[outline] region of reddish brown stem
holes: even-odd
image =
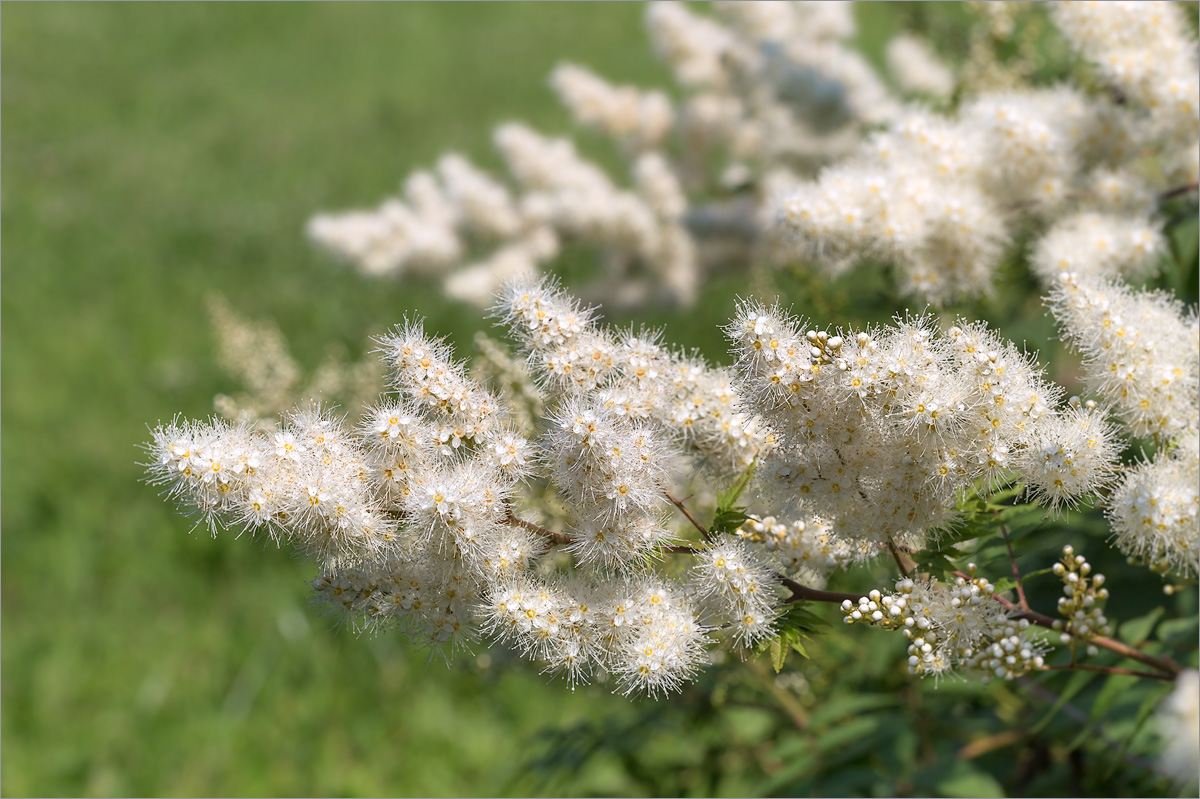
[[[801,601],[814,601],[840,604],[847,600],[857,605],[859,599],[867,594],[862,594],[835,592],[816,589],[805,586],[787,577],[778,576],[778,581],[792,592],[792,596],[786,599],[784,603],[791,603]]]
[[[1022,582],[1016,562],[1014,552],[1010,542],[1006,526],[1002,522],[999,526],[999,530],[1004,541],[1010,560],[1019,601],[1020,607],[1025,610],[1031,610],[1024,592]],[[996,518],[999,518],[999,512],[995,511]]]
[[[680,510],[687,519],[701,534],[705,540],[711,542],[713,538],[711,533],[702,525],[688,509],[682,501],[677,499],[668,491],[664,491],[664,495],[676,508]]]
[[[1179,186],[1163,192],[1158,195],[1159,202],[1165,201],[1200,189],[1200,183],[1196,182],[1192,182],[1187,184]]]
[[[550,530],[530,521],[519,518],[510,511],[503,521],[506,524],[519,526],[536,533],[558,544],[570,544],[573,540],[565,534]]]
[[[916,567],[916,562],[910,557],[899,549],[889,537],[887,542],[887,546],[899,569],[903,577],[908,577]]]
[[[1181,667],[1169,658],[1160,658],[1145,653],[1127,644],[1105,636],[1094,636],[1084,639],[1088,643],[1150,666],[1170,675],[1171,680],[1182,671]],[[1062,632],[1062,625],[1056,628],[1054,619],[1034,611],[1022,609],[997,594],[992,597],[1011,611],[1011,617],[1019,619],[1025,619],[1036,625],[1049,629],[1056,629]]]
[[[659,549],[664,553],[669,554],[696,554],[702,547],[695,546],[687,544],[672,544],[663,546]]]

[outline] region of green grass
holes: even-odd
[[[482,323],[425,288],[386,289],[332,267],[302,237],[304,221],[315,211],[374,203],[394,189],[405,174],[451,147],[491,164],[490,129],[510,117],[556,131],[568,127],[544,80],[560,53],[626,81],[662,75],[641,33],[637,6],[210,6],[30,5],[5,7],[3,33],[3,709],[3,794],[411,794],[490,794],[510,780],[531,735],[544,726],[631,713],[628,702],[599,690],[569,691],[519,664],[446,668],[386,636],[367,641],[333,631],[306,606],[311,565],[253,541],[208,537],[141,483],[139,444],[158,420],[209,413],[213,394],[235,388],[217,371],[203,298],[219,291],[242,313],[278,320],[300,360],[313,367],[331,340],[359,351],[369,335],[417,310],[461,343]],[[628,791],[621,773],[599,759],[568,790]]]
[[[357,354],[370,336],[414,313],[465,350],[482,321],[475,310],[448,303],[431,284],[379,284],[333,266],[303,239],[304,222],[316,211],[371,205],[395,190],[404,176],[451,148],[496,167],[489,136],[495,124],[517,118],[554,133],[570,128],[544,80],[561,56],[620,82],[668,84],[642,33],[640,4],[320,5],[9,5],[4,10],[0,72],[3,117],[0,210],[4,263],[0,309],[3,448],[1,453],[2,795],[433,795],[558,794],[831,795],[995,791],[994,776],[1010,783],[1018,753],[1005,748],[980,759],[976,772],[955,760],[959,746],[1005,725],[1028,725],[1049,706],[1005,685],[985,695],[975,685],[915,683],[898,669],[904,642],[883,636],[830,634],[809,648],[815,660],[788,664],[809,683],[817,748],[780,713],[749,666],[710,670],[695,688],[668,703],[630,702],[599,686],[571,691],[503,652],[447,667],[389,635],[361,639],[334,630],[307,605],[312,566],[258,541],[208,537],[142,482],[140,445],[158,421],[210,414],[214,394],[238,389],[217,368],[204,298],[218,292],[242,315],[276,320],[302,363],[314,368],[332,341]],[[896,309],[884,273],[867,267],[831,284],[803,271],[766,277],[804,314],[825,324],[885,319]],[[668,327],[667,339],[719,357],[733,295],[750,289],[744,275],[725,275],[708,286],[700,309],[684,318],[656,309],[640,319]],[[1011,336],[1044,347],[1054,332],[1036,301],[1016,283],[975,309]],[[903,18],[963,14],[959,6],[871,5],[860,18],[860,43],[873,57]],[[1061,743],[1078,732],[1061,716],[1045,738],[1028,737],[1024,753],[1059,747],[1030,793],[1075,790]],[[1122,622],[1159,605],[1157,577],[1123,589]],[[1102,549],[1103,529],[1092,534],[1097,568],[1120,570],[1120,558]],[[1104,723],[1119,738],[1132,722],[1136,703]],[[1180,596],[1171,617],[1195,614],[1195,596]],[[586,151],[614,160],[598,138],[583,136]],[[1055,585],[1041,584],[1037,601],[1052,607]],[[1187,270],[1183,297],[1195,299],[1195,270]],[[1137,796],[1136,781],[1104,783]],[[1195,229],[1187,228],[1183,249],[1194,254]],[[872,578],[858,569],[845,588]],[[1111,759],[1096,745],[1090,763]]]

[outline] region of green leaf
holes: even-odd
[[[1128,620],[1120,624],[1120,637],[1126,643],[1132,646],[1136,646],[1148,639],[1157,621],[1165,612],[1165,608],[1159,606],[1143,616]]]
[[[771,640],[770,649],[772,666],[777,674],[782,670],[786,657],[787,651],[783,646],[779,636]]]
[[[1110,707],[1123,695],[1127,694],[1130,688],[1137,684],[1138,678],[1128,675],[1112,675],[1106,681],[1092,705],[1089,723],[1085,724],[1067,746],[1066,751],[1070,752],[1096,736],[1096,728]]]
[[[1133,687],[1139,684],[1139,678],[1131,675],[1117,675],[1110,676],[1094,701],[1091,711],[1093,721],[1099,721],[1109,709]]]
[[[754,474],[756,462],[753,462],[734,483],[725,491],[718,494],[718,501],[717,505],[718,509],[731,509],[748,486]]]
[[[1052,573],[1054,568],[1048,568],[1042,569],[1027,573],[1022,576],[1022,584],[1027,583],[1030,579]]]
[[[1105,775],[1105,779],[1111,776],[1121,763],[1126,752],[1133,741],[1139,733],[1151,713],[1155,710],[1171,689],[1165,688],[1161,690],[1152,692],[1141,704],[1131,732],[1122,742],[1117,754],[1110,759],[1110,765]]]
[[[1003,786],[996,778],[965,761],[957,761],[949,774],[938,782],[936,787],[939,794],[948,797],[1002,797],[1006,796]]]
[[[1194,644],[1200,622],[1195,615],[1189,617],[1165,621],[1158,625],[1156,636],[1158,640],[1168,643],[1173,643],[1177,641],[1190,641]]]
[[[824,631],[831,625],[821,617],[801,606],[801,603],[792,603],[786,612],[779,617],[776,622],[776,628],[780,630],[794,630],[804,633],[818,633]]]
[[[711,533],[733,533],[749,518],[742,509],[718,507],[709,528]]]
[[[1077,671],[1072,677],[1065,689],[1060,694],[1057,700],[1048,713],[1036,724],[1030,730],[1030,735],[1037,735],[1050,723],[1066,703],[1088,684],[1098,676],[1098,672],[1084,671]]]

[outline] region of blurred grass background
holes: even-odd
[[[626,81],[662,74],[640,34],[640,6],[335,5],[126,6],[122,5],[6,6],[3,25],[3,768],[4,795],[489,794],[511,779],[528,738],[544,725],[629,712],[628,702],[601,691],[569,691],[525,668],[483,674],[467,664],[449,669],[387,636],[362,640],[332,630],[306,606],[311,566],[257,542],[211,539],[141,483],[139,444],[158,420],[210,414],[213,393],[235,389],[217,370],[204,297],[219,291],[242,313],[277,320],[301,362],[313,368],[331,340],[359,352],[371,334],[419,309],[436,329],[466,344],[481,321],[423,288],[388,290],[330,266],[303,238],[303,223],[315,211],[376,203],[406,175],[450,147],[487,160],[491,126],[510,117],[557,130],[567,125],[544,80],[563,53]],[[578,778],[602,793],[622,791],[620,776],[600,764]]]
[[[741,794],[777,787],[712,776],[763,773],[753,748],[775,734],[778,711],[749,707],[715,714],[700,690],[684,715],[611,696],[603,686],[572,691],[498,655],[489,669],[468,661],[447,668],[389,636],[361,639],[334,631],[307,607],[310,566],[259,542],[208,537],[141,483],[139,444],[158,421],[210,414],[213,394],[238,388],[218,371],[204,297],[219,292],[242,314],[277,321],[300,361],[313,368],[331,341],[357,354],[371,334],[416,312],[468,353],[472,332],[485,326],[475,311],[448,303],[430,286],[385,287],[331,266],[302,236],[304,221],[316,211],[371,205],[395,190],[405,174],[454,148],[491,167],[490,129],[502,120],[521,119],[552,133],[569,128],[544,79],[560,57],[586,65],[616,82],[668,84],[641,28],[640,4],[502,5],[6,5],[2,31],[2,382],[2,774],[3,795],[471,795],[544,791],[567,795],[675,792]],[[648,321],[670,323],[670,339],[719,357],[725,347],[714,324],[728,317],[740,278],[732,275],[710,286],[701,310],[684,321],[658,311]],[[917,695],[933,686],[906,686],[893,667],[902,646],[879,635],[855,650],[830,645],[826,664],[845,663],[846,674]],[[876,57],[898,11],[885,3],[860,13],[864,49]],[[852,299],[863,318],[887,315],[885,280],[859,274]],[[821,788],[890,795],[890,775],[857,770]],[[895,701],[882,694],[823,713],[831,726]],[[570,735],[585,724],[609,736],[594,752]],[[549,738],[560,744],[550,762],[531,760]],[[845,286],[831,291],[828,308],[851,304]],[[530,777],[529,763],[550,768],[554,779]],[[1044,319],[1019,335],[1047,335]]]

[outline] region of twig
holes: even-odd
[[[900,570],[902,576],[907,578],[916,567],[916,562],[906,554],[901,552],[889,536],[887,546],[895,561]]]
[[[1011,564],[1020,606],[1023,610],[1031,610],[1025,595],[1021,578],[1016,562],[1014,552],[1008,534],[1007,528],[1005,524],[999,523],[999,530],[1006,546]],[[999,511],[994,511],[997,518],[999,518]]]
[[[1105,636],[1093,636],[1085,639],[1088,643],[1150,666],[1168,674],[1174,679],[1183,669],[1170,658],[1160,658],[1145,653],[1127,644]],[[1056,620],[1031,610],[1025,610],[1000,596],[993,594],[993,598],[1010,610],[1012,618],[1025,619],[1036,625],[1061,632],[1067,629],[1060,625],[1056,626]]]
[[[519,526],[536,533],[558,544],[568,544],[572,543],[572,539],[568,535],[550,530],[530,521],[517,517],[509,510],[507,516],[502,521],[506,524]]]
[[[669,501],[684,514],[687,519],[701,534],[706,541],[712,542],[713,538],[712,534],[701,524],[687,508],[682,501],[677,499],[668,491],[664,490],[664,494]]]
[[[1193,181],[1193,182],[1173,188],[1169,190],[1162,192],[1158,195],[1158,200],[1161,202],[1171,199],[1175,197],[1184,195],[1200,188],[1200,183]]]
[[[867,594],[843,593],[810,588],[782,575],[776,575],[779,582],[791,591],[793,595],[783,601],[790,603],[801,601],[813,601],[840,604],[847,600],[855,604]]]

